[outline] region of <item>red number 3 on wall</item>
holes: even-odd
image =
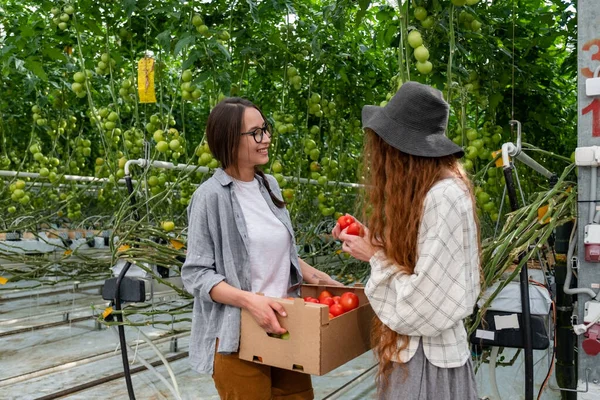
[[[592,114],[592,137],[600,137],[600,98],[594,98],[587,106],[582,109],[582,115],[585,115],[591,112]],[[594,45],[595,47],[595,52],[591,54],[591,60],[596,61],[600,61],[600,39],[594,39],[585,43],[581,50],[586,51],[590,51]],[[588,79],[593,77],[594,73],[590,68],[585,67],[581,69],[582,75]]]

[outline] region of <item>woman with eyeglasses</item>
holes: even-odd
[[[238,358],[240,331],[241,309],[246,309],[267,333],[285,334],[275,315],[286,317],[284,308],[272,298],[299,297],[301,282],[318,283],[321,279],[332,285],[341,285],[326,274],[310,266],[298,257],[290,218],[282,199],[280,189],[274,177],[264,174],[259,167],[270,161],[268,151],[271,141],[271,133],[263,113],[250,101],[240,98],[226,98],[211,111],[207,123],[206,135],[211,152],[222,166],[196,190],[188,207],[188,252],[181,273],[184,286],[194,297],[194,307],[190,345],[190,358],[193,368],[200,373],[211,373],[221,398],[250,400],[271,398],[295,400],[314,399],[310,375],[244,361]]]

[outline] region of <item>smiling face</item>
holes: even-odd
[[[247,170],[254,170],[254,166],[266,164],[269,160],[268,151],[271,141],[269,136],[270,132],[264,134],[261,143],[257,143],[252,135],[242,135],[240,139],[238,150],[238,167],[240,171]],[[242,129],[243,128],[242,132],[249,132],[264,126],[265,122],[260,112],[256,108],[249,107],[244,110]],[[257,139],[261,136],[259,132]]]

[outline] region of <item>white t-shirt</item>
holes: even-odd
[[[291,235],[285,226],[273,213],[260,191],[258,179],[248,182],[233,179],[233,187],[242,210],[249,238],[249,252],[251,271],[251,290],[255,293],[262,293],[266,296],[283,298],[287,296],[287,290],[289,285],[291,261],[290,257]]]

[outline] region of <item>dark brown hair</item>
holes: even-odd
[[[223,169],[232,168],[239,173],[238,166],[238,152],[243,125],[243,118],[246,108],[254,108],[259,112],[266,122],[266,118],[260,109],[249,100],[237,97],[230,97],[223,100],[216,105],[211,112],[208,118],[206,132],[207,140],[210,150],[213,155],[221,164]],[[277,207],[281,208],[285,207],[285,203],[272,192],[270,185],[263,171],[257,166],[255,166],[255,173],[260,176],[273,202]]]
[[[364,162],[366,197],[370,215],[364,215],[364,220],[368,220],[370,240],[380,240],[387,258],[394,262],[393,267],[406,274],[413,274],[418,258],[418,237],[426,195],[435,183],[443,179],[445,171],[450,171],[459,177],[469,191],[474,209],[475,207],[472,185],[457,158],[453,155],[436,158],[414,156],[401,152],[384,141],[373,131],[367,128],[364,153]],[[398,361],[400,352],[409,345],[409,337],[393,331],[375,317],[372,330],[372,342],[379,361],[379,369],[377,377],[381,387],[387,385],[387,379],[392,370],[392,360]],[[473,209],[473,217],[478,227],[477,217]],[[479,229],[477,229],[479,245]]]

